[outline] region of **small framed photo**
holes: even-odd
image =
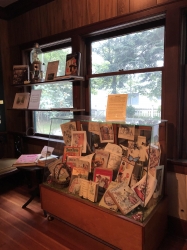
[[[76,147],[81,147],[82,149],[82,153],[86,153],[87,140],[86,131],[71,131],[71,146]]]
[[[59,62],[60,61],[54,61],[52,62],[48,62],[46,74],[45,81],[52,81],[57,75],[58,68]]]
[[[27,109],[28,107],[29,102],[30,98],[30,93],[26,92],[22,93],[16,93],[13,105],[13,109]]]

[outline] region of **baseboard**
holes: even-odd
[[[187,221],[183,220],[180,219],[175,217],[169,216],[168,217],[168,232],[185,239],[187,239]]]

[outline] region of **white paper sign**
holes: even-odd
[[[29,105],[28,109],[39,109],[40,103],[41,94],[42,90],[40,89],[38,90],[32,90],[31,93]]]
[[[107,105],[106,114],[106,120],[109,121],[124,121],[126,118],[126,110],[128,94],[110,94],[112,95],[108,95]]]

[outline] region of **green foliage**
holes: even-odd
[[[135,114],[135,108],[132,106],[127,106],[126,111],[126,113],[127,117],[132,118]]]
[[[121,70],[128,70],[152,68],[158,67],[159,65],[163,65],[164,47],[164,27],[161,27],[153,29],[112,38],[93,43],[93,53],[92,57],[93,73],[98,73],[117,72]],[[161,94],[161,72],[144,72],[146,73],[139,74],[117,75],[108,77],[96,78],[92,79],[92,93],[96,94],[99,89],[110,90],[110,93],[116,94],[121,92],[126,93],[139,93],[151,98],[160,98]]]

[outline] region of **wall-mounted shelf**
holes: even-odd
[[[84,77],[78,76],[60,76],[62,77],[57,77],[54,79],[50,81],[38,81],[32,82],[28,84],[12,84],[13,87],[24,87],[37,85],[48,84],[60,82],[65,81],[71,81],[69,82],[78,81],[84,81]]]

